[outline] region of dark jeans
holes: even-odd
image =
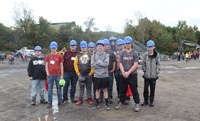
[[[135,75],[130,75],[128,76],[130,77],[126,78],[123,77],[120,81],[121,86],[119,87],[121,87],[120,90],[121,88],[120,102],[123,103],[125,102],[127,89],[128,88],[128,84],[129,84],[133,95],[133,99],[136,104],[140,103],[140,101],[139,94],[137,89],[138,87],[138,83],[137,74],[133,74]]]
[[[123,79],[123,75],[122,77],[120,69],[117,69],[115,73],[116,86],[117,90],[118,97],[120,97],[121,92],[120,87],[121,84],[119,83],[122,81],[119,81]]]
[[[113,78],[113,73],[108,72],[110,73],[108,73],[109,77],[109,81],[108,94],[108,98],[111,99],[113,98],[113,80],[114,76]],[[100,96],[101,99],[103,99],[103,89],[101,89]]]
[[[144,90],[143,95],[145,103],[146,102],[148,102],[149,98],[149,89],[148,89],[150,85],[150,102],[151,104],[154,100],[155,93],[156,79],[144,79]]]
[[[66,82],[64,87],[63,90],[63,98],[64,100],[68,100],[68,90],[70,85],[71,85],[70,94],[70,98],[73,99],[74,99],[75,95],[76,88],[76,84],[78,80],[78,77],[75,72],[64,72],[64,78]]]

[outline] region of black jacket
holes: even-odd
[[[45,63],[44,57],[33,57],[29,62],[28,69],[27,67],[28,75],[29,77],[33,77],[33,80],[37,79],[41,80],[40,79],[44,80],[42,79],[46,79]]]

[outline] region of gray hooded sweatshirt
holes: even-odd
[[[95,52],[93,56],[92,54],[91,65],[91,67],[95,68],[94,69],[94,77],[99,78],[104,78],[108,77],[108,71],[109,59],[109,55],[105,52],[96,52],[96,54]]]
[[[158,75],[160,71],[160,60],[159,55],[158,53],[154,51],[154,54],[152,56],[148,55],[147,51],[146,53],[144,53],[143,57],[143,61],[142,70],[144,71],[144,75],[143,77],[147,79],[158,79]]]

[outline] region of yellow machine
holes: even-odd
[[[66,47],[63,47],[59,52],[58,50],[58,54],[63,55],[64,55],[65,51],[66,51]]]

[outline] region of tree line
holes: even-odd
[[[186,21],[178,21],[177,27],[172,27],[163,25],[163,24],[156,20],[150,20],[146,17],[142,17],[138,19],[138,25],[134,25],[131,20],[127,21],[125,25],[124,32],[122,33],[113,32],[109,30],[107,31],[102,31],[98,32],[98,28],[95,27],[95,18],[89,17],[83,24],[86,28],[84,31],[82,26],[73,24],[67,24],[63,25],[57,29],[51,26],[49,21],[42,17],[39,18],[38,23],[34,19],[31,10],[27,9],[27,8],[23,6],[20,8],[15,9],[15,15],[14,20],[15,18],[16,27],[14,28],[7,27],[0,23],[0,50],[11,51],[18,50],[23,47],[34,48],[34,46],[39,45],[46,49],[46,51],[48,50],[50,41],[55,41],[59,43],[59,49],[63,48],[68,46],[70,40],[75,39],[78,43],[83,40],[87,41],[91,41],[95,42],[100,39],[109,38],[110,36],[114,36],[117,38],[122,38],[126,36],[130,36],[141,43],[145,45],[147,41],[151,39],[155,41],[157,50],[161,53],[170,55],[174,52],[178,50],[179,46],[180,46],[181,40],[188,40],[200,44],[200,32],[197,26],[191,26],[187,25]],[[187,47],[185,51],[195,49],[193,48]]]

